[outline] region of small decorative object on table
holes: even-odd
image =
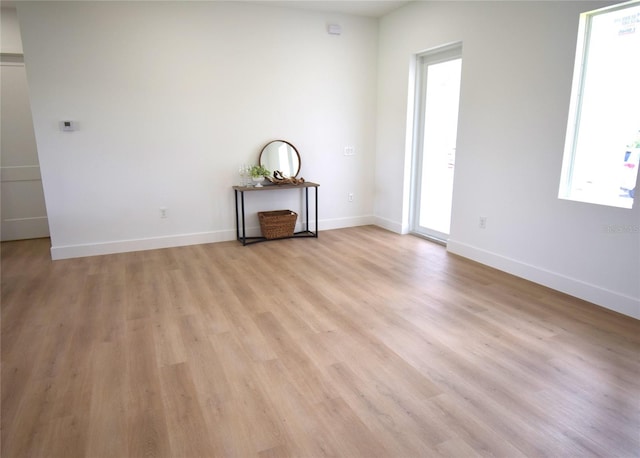
[[[272,177],[266,177],[269,181],[275,184],[291,184],[295,185],[300,184],[305,182],[305,179],[302,177],[298,178],[294,177],[289,177],[285,176],[281,171],[275,170]]]
[[[253,182],[254,182],[256,187],[262,187],[262,183],[265,178],[269,176],[271,172],[263,166],[259,165],[255,165],[251,167],[250,172],[249,172]]]
[[[271,239],[291,237],[294,235],[295,226],[297,219],[297,213],[289,210],[279,210],[275,211],[258,212],[259,221],[263,237],[267,239]]]
[[[242,164],[239,168],[240,181],[239,185],[244,187],[248,185],[248,183],[250,168],[251,167],[246,164]]]

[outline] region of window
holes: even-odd
[[[565,199],[624,208],[633,208],[640,158],[640,92],[638,88],[640,76],[640,4],[637,0],[585,13],[580,16],[575,67],[559,197]]]

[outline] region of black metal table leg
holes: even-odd
[[[235,194],[235,207],[236,227],[236,239],[240,241],[239,222],[238,202],[238,190],[234,190]]]
[[[305,230],[306,232],[310,232],[309,221],[309,209],[308,196],[308,192],[309,188],[305,188]]]
[[[245,216],[245,212],[244,195],[244,191],[240,191],[241,193],[241,198],[242,218],[242,243],[244,247],[246,244],[246,237]]]

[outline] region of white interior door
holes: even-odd
[[[29,100],[25,68],[20,55],[1,55],[0,68],[1,95],[0,100],[1,129],[0,134],[0,237],[1,241],[48,237],[49,231],[45,202]]]

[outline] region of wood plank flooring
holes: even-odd
[[[446,253],[443,247],[411,236],[400,236],[371,226],[321,232],[319,239],[287,240],[247,246],[231,242],[51,262],[48,239],[2,243],[1,453],[3,457],[49,456],[54,457],[437,457],[640,456],[640,322]]]

